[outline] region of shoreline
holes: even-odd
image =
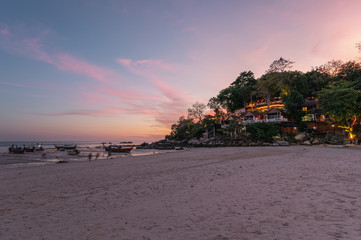
[[[336,238],[357,239],[361,233],[357,219],[361,218],[361,192],[359,188],[361,181],[361,149],[295,146],[283,147],[251,147],[193,148],[165,154],[110,159],[106,161],[79,162],[75,164],[46,165],[32,168],[23,168],[1,169],[0,204],[2,217],[0,221],[0,239],[6,239],[194,239],[318,239],[323,240]]]

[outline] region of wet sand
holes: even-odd
[[[105,160],[72,162],[64,164],[55,164],[32,167],[4,168],[0,169],[0,239],[177,239],[209,239],[213,240],[240,239],[361,239],[361,149],[291,146],[289,147],[244,147],[203,149],[188,149],[171,153],[133,157],[122,157]]]

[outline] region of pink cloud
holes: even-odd
[[[121,76],[117,73],[111,70],[89,63],[88,62],[75,57],[69,54],[58,51],[54,51],[54,49],[50,49],[45,45],[43,43],[45,37],[49,34],[50,30],[43,30],[34,37],[23,36],[23,33],[20,32],[16,34],[10,34],[8,29],[3,27],[1,31],[2,35],[0,35],[0,47],[6,51],[12,54],[28,57],[56,66],[59,70],[84,75],[104,83],[109,83],[113,79],[119,79]]]
[[[151,117],[163,125],[172,123],[177,121],[181,111],[185,111],[187,104],[186,97],[174,88],[162,81],[160,75],[178,70],[179,66],[157,59],[147,59],[136,61],[121,58],[116,61],[123,66],[129,71],[146,79],[159,91],[142,91],[128,84],[126,89],[119,86],[119,79],[126,81],[120,73],[88,62],[72,55],[49,47],[45,42],[46,37],[52,32],[48,29],[39,31],[35,34],[25,34],[21,31],[12,31],[7,25],[0,25],[0,48],[11,54],[22,56],[37,60],[54,66],[61,71],[73,73],[80,75],[86,76],[97,81],[94,83],[100,83],[102,87],[91,86],[96,92],[92,94],[88,92],[80,95],[89,103],[98,103],[97,108],[103,106],[101,110],[86,110],[68,111],[47,115],[50,116],[99,116],[121,114],[136,114]],[[113,100],[115,96],[117,101]]]
[[[8,29],[1,29],[0,32],[1,34],[9,36],[7,35],[10,35],[10,31],[9,33]]]
[[[165,63],[163,60],[155,59],[147,59],[143,60],[133,61],[129,59],[123,59],[121,58],[116,61],[133,73],[139,75],[146,75],[150,73],[156,73],[156,72],[164,70],[169,71],[173,71],[179,69],[179,65]]]
[[[59,117],[66,116],[84,116],[101,117],[105,115],[114,115],[118,114],[123,111],[121,108],[105,108],[102,110],[78,110],[65,112],[48,114],[43,114],[41,115],[50,116],[55,116]]]
[[[157,121],[163,125],[169,125],[177,121],[178,117],[185,111],[188,104],[188,97],[179,91],[172,87],[164,81],[160,80],[161,76],[160,70],[172,71],[180,68],[172,64],[168,64],[161,60],[144,60],[134,61],[127,59],[117,59],[118,63],[125,67],[134,74],[141,76],[145,78],[157,88],[164,98],[152,107],[147,109],[147,112],[142,112],[144,113],[151,114],[155,119]]]
[[[60,70],[67,71],[90,77],[99,81],[103,83],[109,83],[110,80],[116,78],[118,74],[110,70],[94,65],[82,60],[76,58],[68,54],[60,53],[54,56],[54,65],[56,65]]]

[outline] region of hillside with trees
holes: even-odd
[[[224,119],[228,116],[237,116],[237,111],[241,109],[245,108],[246,104],[252,103],[260,100],[264,101],[269,105],[274,98],[282,99],[285,111],[300,131],[305,131],[307,127],[302,120],[305,115],[302,107],[307,99],[316,99],[325,114],[327,121],[331,124],[336,123],[353,137],[360,137],[361,101],[361,64],[359,60],[352,60],[345,62],[338,60],[332,60],[323,65],[313,68],[307,72],[302,72],[297,70],[293,70],[293,61],[281,57],[272,63],[262,76],[257,79],[252,71],[243,71],[230,84],[227,88],[220,90],[217,96],[211,97],[207,105],[196,102],[188,111],[188,117],[181,116],[176,124],[172,125],[170,135],[166,135],[166,139],[173,140],[182,140],[200,137],[210,129],[217,130],[224,133],[228,131],[232,132],[232,120],[234,125],[237,125],[237,119],[231,119],[228,129],[220,131],[220,120]],[[246,130],[250,135],[259,139],[267,139],[271,136],[277,135],[276,130],[263,130],[269,134],[261,133],[263,126],[255,130],[256,124]],[[214,113],[210,115],[205,115],[207,106]],[[361,43],[357,43],[356,47],[361,53]],[[271,129],[275,127],[269,127]]]

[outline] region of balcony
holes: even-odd
[[[269,119],[265,119],[264,122],[286,122],[289,120],[286,118],[273,118]]]
[[[288,119],[286,118],[272,118],[270,119],[254,120],[243,120],[242,123],[253,123],[264,122],[268,123],[277,122],[288,122]]]

